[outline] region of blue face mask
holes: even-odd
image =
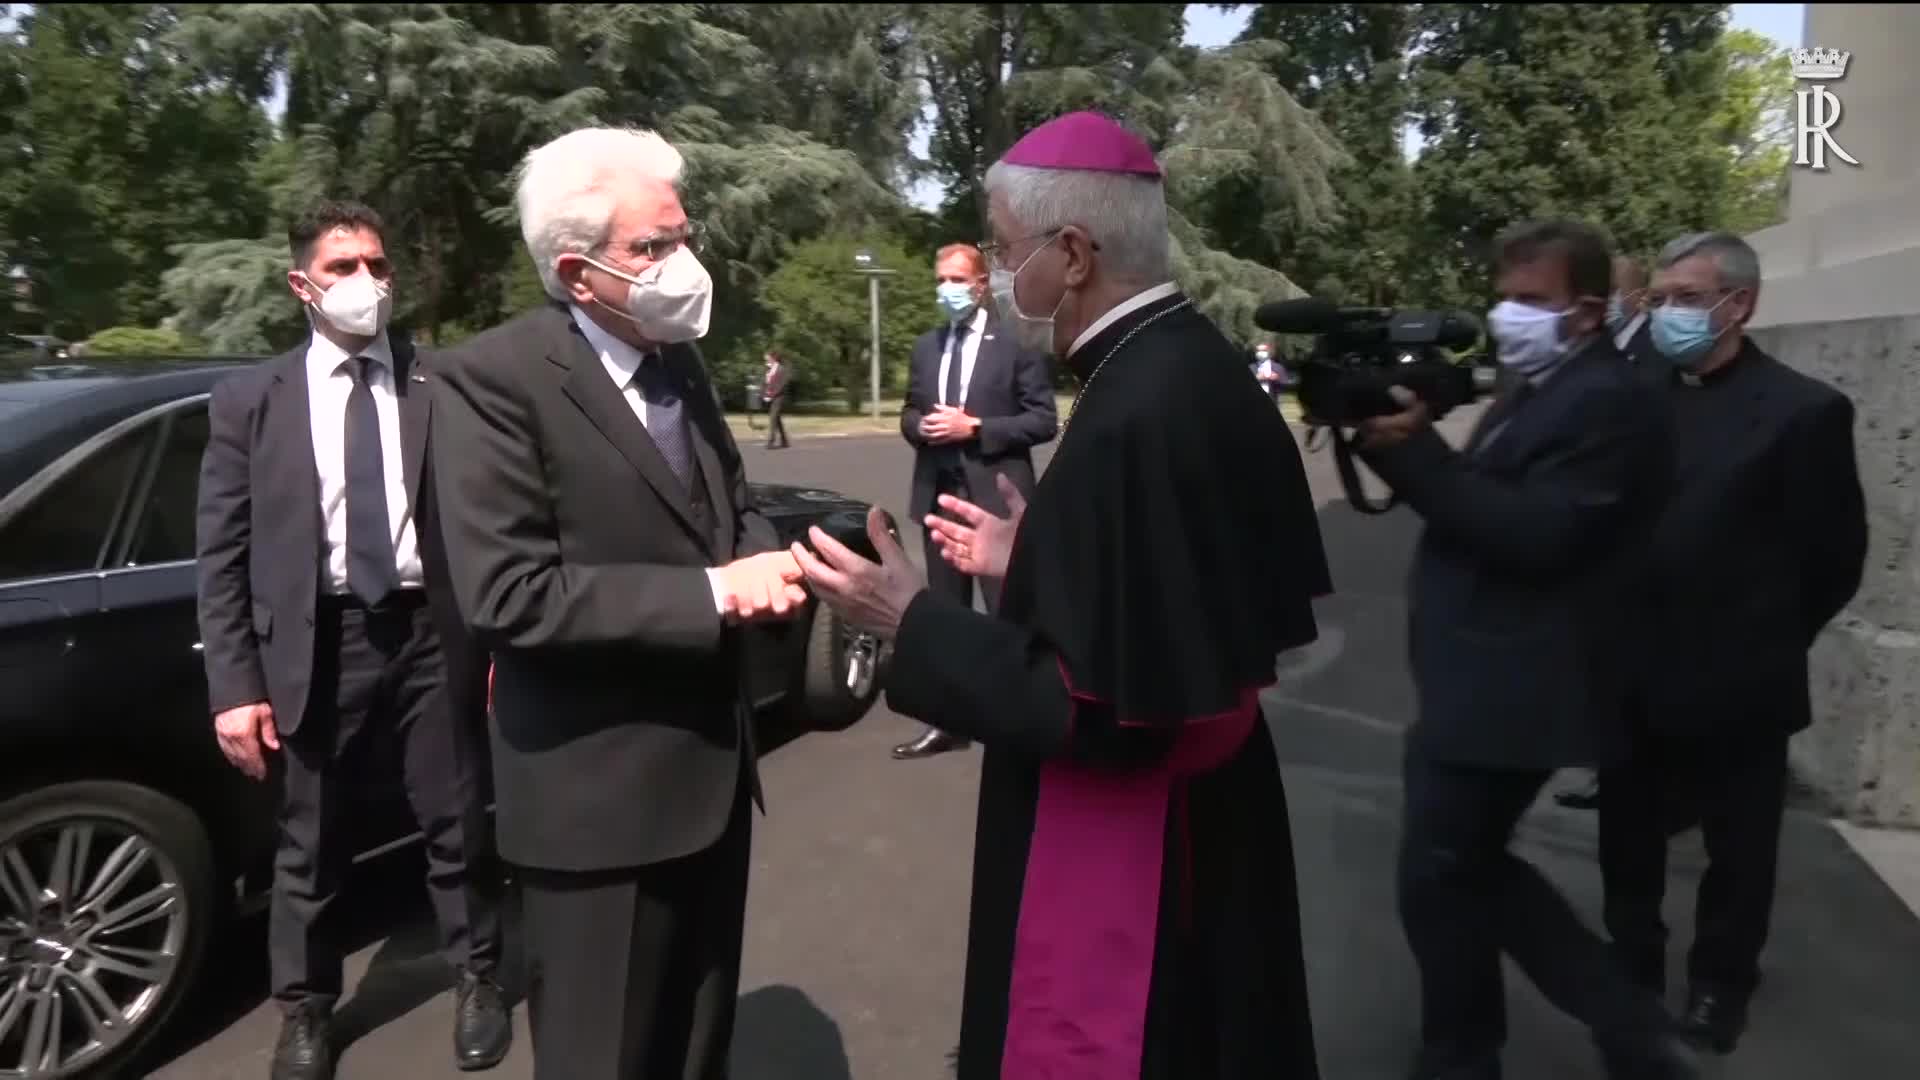
[[[942,308],[954,322],[960,321],[972,313],[977,306],[972,286],[965,283],[953,282],[941,282],[937,288],[937,298]]]
[[[1721,335],[1712,328],[1711,312],[1726,300],[1724,296],[1721,301],[1708,309],[1677,307],[1671,304],[1663,305],[1652,312],[1650,320],[1650,336],[1655,348],[1675,366],[1684,370],[1694,370],[1709,354]]]

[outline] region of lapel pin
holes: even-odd
[[[411,381],[417,383],[424,383],[427,381],[423,375],[417,374],[413,374],[411,377]]]

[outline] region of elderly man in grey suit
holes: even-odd
[[[328,1019],[342,988],[342,947],[332,913],[351,856],[348,813],[366,786],[366,766],[376,743],[397,744],[408,799],[426,840],[429,886],[448,959],[460,969],[454,1035],[456,1064],[463,1070],[487,1069],[505,1058],[513,1025],[493,975],[500,952],[499,913],[470,871],[485,833],[483,724],[485,661],[466,636],[445,584],[429,454],[429,365],[400,334],[388,334],[393,275],[376,213],[354,203],[324,203],[290,229],[289,289],[310,311],[312,334],[302,346],[217,384],[209,404],[210,440],[202,464],[197,521],[198,611],[215,730],[224,755],[256,780],[277,772],[282,793],[269,929],[273,994],[287,1015],[271,1066],[273,1080],[322,1080],[334,1074]]]

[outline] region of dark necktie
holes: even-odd
[[[646,405],[646,428],[654,443],[681,484],[691,490],[691,448],[685,427],[682,400],[674,388],[663,358],[658,354],[648,354],[634,373],[634,383]]]
[[[966,323],[959,323],[952,326],[950,337],[948,366],[942,403],[957,407],[961,404],[963,357],[963,344],[968,328]]]
[[[346,486],[347,581],[351,592],[369,606],[377,605],[395,587],[398,574],[395,549],[390,527],[379,419],[369,380],[373,361],[363,356],[348,361],[353,383],[345,412],[344,455]]]

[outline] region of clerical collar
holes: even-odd
[[[1712,387],[1728,379],[1733,373],[1748,366],[1749,354],[1758,350],[1751,340],[1743,336],[1741,346],[1727,362],[1706,373],[1689,371],[1676,365],[1674,369],[1676,381],[1689,388]]]
[[[1097,336],[1124,317],[1148,305],[1175,295],[1179,292],[1178,284],[1170,281],[1142,291],[1116,305],[1079,335],[1066,353],[1069,359]]]

